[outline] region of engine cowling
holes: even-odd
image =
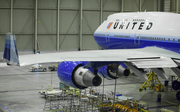
[[[130,71],[126,66],[126,68],[121,65],[118,66],[117,74],[119,77],[122,76],[129,76],[130,75]]]
[[[111,64],[112,65],[107,65],[100,68],[99,68],[97,72],[98,72],[98,74],[106,78],[111,79],[115,79],[122,76],[129,76],[130,72],[131,71],[127,68],[125,68],[121,65]]]
[[[57,73],[59,78],[63,83],[75,88],[84,89],[90,86],[98,86],[100,85],[102,81],[100,77],[97,75],[96,75],[93,73],[88,69],[83,68],[83,62],[75,61],[77,62],[69,61],[65,61],[67,62],[63,62],[59,65]]]

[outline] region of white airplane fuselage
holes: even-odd
[[[99,45],[105,49],[124,49],[141,48],[149,46],[155,46],[170,50],[175,52],[180,53],[180,16],[179,14],[160,12],[135,12],[133,13],[119,13],[110,15],[97,29],[94,34],[94,37],[96,41]]]

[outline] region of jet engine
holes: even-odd
[[[121,65],[116,64],[114,63],[115,64],[106,65],[98,69],[97,73],[102,76],[108,79],[115,79],[121,76],[128,76],[130,74],[130,70],[127,68],[125,68]]]
[[[83,62],[75,61],[77,62],[69,61],[65,61],[67,62],[63,62],[59,65],[57,73],[58,73],[58,76],[61,82],[63,82],[63,83],[75,88],[84,89],[90,86],[98,86],[100,85],[102,81],[100,77],[97,75],[96,75],[89,70],[90,69],[83,68]]]

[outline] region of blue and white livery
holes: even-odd
[[[144,69],[151,69],[155,73],[167,81],[167,77],[164,72],[162,68],[171,68],[180,78],[180,16],[179,14],[159,12],[134,12],[132,13],[119,13],[110,15],[97,29],[94,34],[94,38],[99,46],[101,46],[105,50],[82,51],[62,52],[46,54],[32,55],[27,55],[19,56],[19,61],[15,60],[18,58],[17,52],[13,54],[9,52],[9,49],[14,49],[15,52],[17,47],[12,44],[15,48],[11,48],[6,45],[4,55],[4,59],[22,66],[28,65],[36,63],[53,62],[61,62],[58,68],[58,76],[61,81],[66,84],[73,87],[82,89],[86,88],[90,86],[99,86],[101,83],[101,76],[110,79],[115,79],[121,76],[129,76],[130,70],[132,71],[143,80],[148,80],[146,73],[141,70]],[[180,89],[180,81],[175,83],[176,90]],[[177,94],[177,99],[180,100],[180,90]],[[9,43],[7,39],[6,44]]]

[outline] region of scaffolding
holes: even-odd
[[[45,100],[44,110],[54,111],[61,112],[107,112],[105,111],[117,112],[121,110],[127,110],[127,112],[138,112],[139,106],[138,107],[139,103],[137,101],[133,102],[131,100],[131,103],[128,99],[124,101],[121,101],[115,97],[115,100],[112,96],[112,98],[107,98],[106,94],[100,94],[91,89],[79,90],[78,90],[74,88],[68,88],[64,87],[66,88],[60,89],[62,90],[60,93],[56,94],[47,94],[46,101]],[[134,105],[133,106],[131,105],[130,104],[130,103]]]
[[[73,94],[68,92],[66,90],[58,94],[48,94],[46,97],[45,105],[44,106],[44,110],[56,111],[61,110],[65,112],[79,112],[79,99],[78,95]]]

